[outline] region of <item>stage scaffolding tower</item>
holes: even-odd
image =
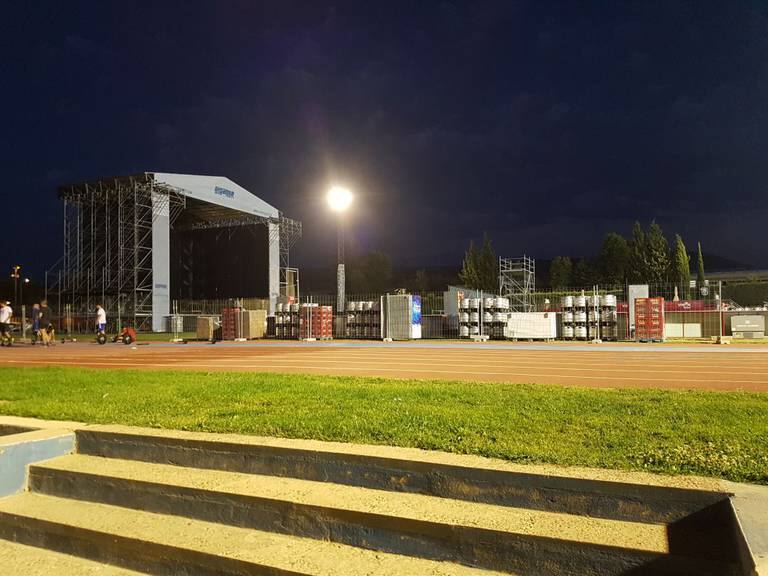
[[[530,312],[535,311],[535,303],[533,297],[535,290],[535,259],[525,256],[518,258],[499,258],[499,289],[500,295],[510,299],[510,309],[515,312]]]
[[[61,306],[66,306],[73,322],[89,327],[87,321],[97,303],[117,312],[119,320],[129,322],[138,329],[145,329],[152,315],[152,219],[158,215],[167,215],[171,224],[186,206],[186,197],[173,187],[156,182],[147,174],[135,176],[116,178],[84,183],[60,188],[59,195],[64,204],[63,218],[64,250],[59,269],[46,274],[46,298],[54,294]]]
[[[155,180],[151,172],[132,176],[106,179],[59,188],[59,196],[64,202],[63,222],[64,254],[54,268],[46,273],[46,298],[58,308],[55,312],[60,318],[60,331],[69,329],[64,325],[65,309],[67,318],[80,329],[90,330],[93,310],[98,302],[114,313],[119,324],[129,323],[138,330],[151,329],[153,288],[153,219],[168,216],[170,230],[248,227],[267,225],[269,240],[279,242],[279,283],[281,295],[289,290],[289,283],[293,283],[298,292],[298,270],[290,267],[289,252],[302,235],[302,223],[279,214],[276,218],[230,210],[226,219],[220,212],[209,217],[205,211],[197,211],[193,220],[174,228],[174,222],[188,206],[189,200],[183,190]]]

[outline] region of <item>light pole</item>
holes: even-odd
[[[18,280],[20,276],[19,272],[22,266],[16,265],[12,267],[11,277],[14,281],[14,297],[13,306],[18,306]]]
[[[337,218],[337,314],[341,315],[344,310],[345,304],[345,276],[344,253],[344,239],[343,214],[349,207],[352,201],[352,194],[348,189],[338,186],[332,186],[328,192],[327,197],[328,204],[331,209],[338,214]]]
[[[24,285],[29,283],[31,279],[27,278],[24,278],[22,282],[20,284],[19,301],[19,305],[23,307],[23,291]]]

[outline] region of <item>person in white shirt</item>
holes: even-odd
[[[0,345],[12,346],[11,327],[11,320],[13,315],[13,311],[10,305],[10,302],[0,302]]]
[[[96,327],[98,333],[104,333],[106,329],[107,318],[106,317],[106,312],[103,307],[99,304],[97,304],[96,309]]]

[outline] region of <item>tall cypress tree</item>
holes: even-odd
[[[698,253],[697,257],[698,261],[697,284],[700,288],[705,284],[705,280],[704,261],[700,242],[698,242]]]
[[[496,293],[499,289],[499,263],[498,258],[494,249],[489,235],[484,233],[482,246],[479,252],[478,261],[478,269],[479,283],[478,288],[487,292]]]
[[[670,275],[670,251],[669,244],[660,226],[653,220],[650,225],[646,237],[647,270],[648,276],[647,280],[652,283],[660,284],[668,280]]]
[[[603,244],[598,262],[597,270],[599,275],[597,279],[601,284],[612,285],[616,285],[626,283],[631,252],[630,247],[625,238],[616,233],[610,232],[604,238]]]
[[[462,269],[459,274],[459,278],[463,285],[468,288],[477,289],[479,285],[479,274],[478,265],[479,256],[473,240],[471,240],[467,251],[466,251],[462,266]]]
[[[632,237],[630,241],[630,257],[629,280],[636,282],[644,282],[648,281],[648,268],[646,238],[645,233],[640,223],[636,221],[633,226]]]
[[[690,279],[690,260],[682,237],[678,234],[675,235],[675,254],[673,264],[674,276],[674,280],[679,283],[680,294],[682,299],[688,299],[688,295]]]

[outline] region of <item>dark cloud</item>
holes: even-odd
[[[59,209],[54,183],[145,170],[224,174],[305,223],[305,240],[296,247],[294,262],[304,266],[329,263],[334,259],[334,223],[321,198],[329,182],[342,181],[358,192],[350,224],[350,244],[357,249],[385,249],[400,263],[418,265],[458,263],[468,240],[490,231],[500,252],[543,257],[594,252],[606,230],[629,232],[633,219],[659,219],[669,234],[679,230],[692,243],[700,239],[708,251],[768,266],[762,239],[768,181],[768,36],[766,4],[509,2],[327,3],[316,2],[138,3],[127,5],[78,2],[52,8],[16,5],[4,26],[5,81],[4,109],[9,111],[0,152],[10,168],[5,188],[13,191],[8,237],[23,237],[33,220],[47,223],[44,243],[4,245],[4,259],[53,264],[60,249]]]

